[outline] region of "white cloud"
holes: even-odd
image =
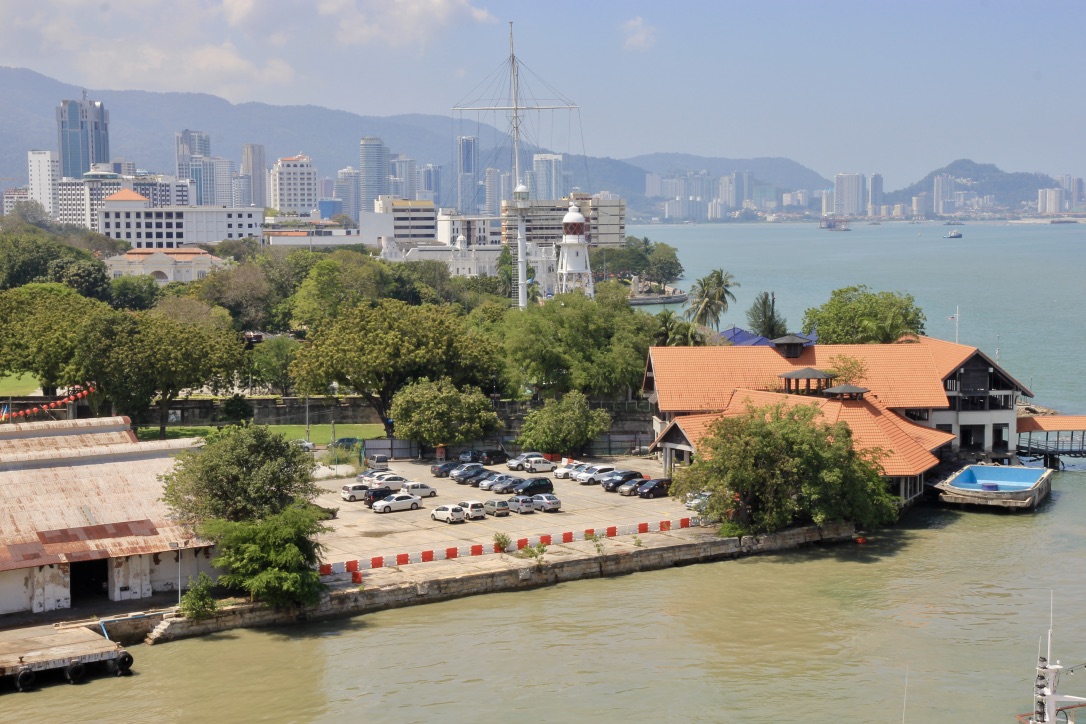
[[[222,0],[222,12],[228,23],[232,26],[237,26],[248,20],[254,8],[255,4],[254,0]]]
[[[333,18],[337,24],[336,40],[343,45],[356,45],[376,42],[392,46],[424,43],[437,31],[447,29],[449,24],[462,19],[477,23],[494,22],[495,18],[485,9],[476,7],[468,0],[321,0],[318,4],[318,14]]]
[[[622,26],[622,30],[625,36],[624,49],[632,51],[645,51],[651,49],[656,43],[656,28],[646,22],[642,17],[638,16],[626,21]]]

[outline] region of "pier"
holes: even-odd
[[[133,662],[132,656],[117,643],[96,632],[81,626],[61,627],[50,625],[0,631],[0,676],[11,676],[18,691],[33,689],[39,673],[50,670],[61,670],[69,683],[77,683],[87,675],[92,667],[100,667],[118,676],[129,672]]]
[[[1071,416],[1054,415],[1017,418],[1018,441],[1017,448],[1017,455],[1023,459],[1043,459],[1046,467],[1058,469],[1060,465],[1059,457],[1086,458],[1086,416]]]

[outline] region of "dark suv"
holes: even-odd
[[[380,486],[382,487],[372,488],[363,493],[362,501],[367,507],[372,508],[374,503],[400,491],[394,490],[387,486]]]
[[[554,493],[554,485],[550,479],[543,477],[535,477],[527,479],[512,489],[512,493],[516,495],[527,496],[532,496],[537,494],[550,493]]]
[[[617,491],[618,487],[625,483],[635,479],[640,479],[644,477],[641,472],[629,470],[616,470],[601,481],[601,487],[608,492],[613,492]]]
[[[495,465],[507,462],[508,456],[506,452],[502,450],[485,450],[479,453],[478,461],[485,465]]]

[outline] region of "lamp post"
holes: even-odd
[[[177,555],[177,567],[178,575],[177,582],[178,606],[182,605],[181,604],[182,591],[181,584],[181,554],[183,547],[181,541],[170,542],[171,549],[175,550]]]

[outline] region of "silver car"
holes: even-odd
[[[486,519],[486,514],[484,504],[479,501],[460,501],[457,505],[464,509],[467,520],[480,519]]]
[[[509,510],[520,514],[531,513],[535,511],[533,499],[527,496],[512,496],[508,501]]]
[[[541,512],[556,512],[561,510],[561,502],[554,494],[537,494],[531,497],[534,509]]]

